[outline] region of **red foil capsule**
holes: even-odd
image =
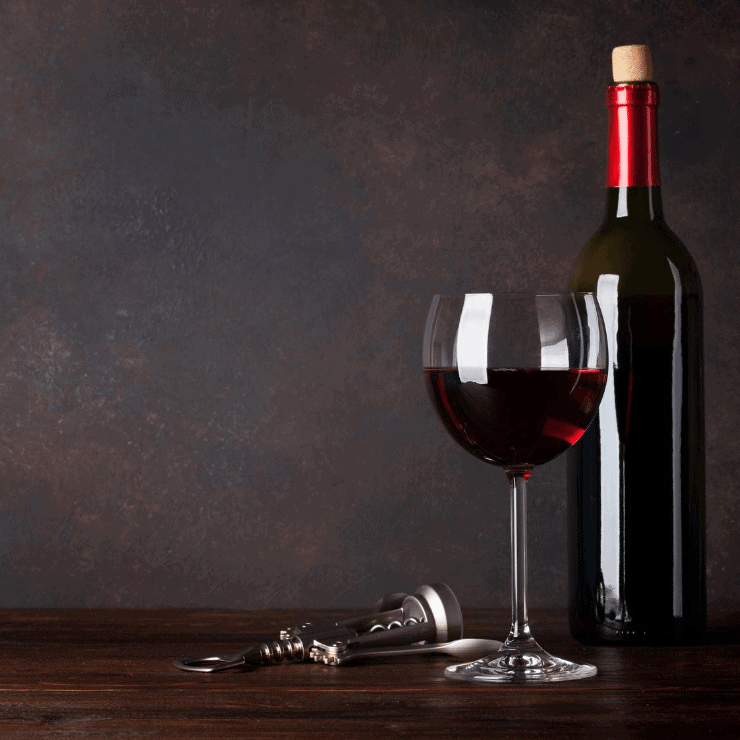
[[[606,183],[607,187],[654,186],[660,184],[658,163],[657,128],[657,108],[659,100],[658,87],[652,83],[624,84],[609,86],[607,92],[607,105],[609,112],[609,137],[607,179]]]

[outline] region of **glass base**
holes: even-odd
[[[494,682],[515,683],[539,683],[559,681],[576,680],[591,677],[597,674],[597,668],[589,664],[579,664],[558,658],[547,653],[533,640],[526,652],[518,651],[505,644],[498,652],[469,663],[452,666],[445,669],[445,676],[456,680],[486,683]]]

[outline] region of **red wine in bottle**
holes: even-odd
[[[572,635],[582,642],[608,644],[673,644],[696,640],[704,631],[706,616],[702,290],[696,265],[684,246],[668,227],[663,217],[659,180],[656,119],[658,88],[652,80],[650,53],[646,46],[625,46],[613,50],[614,85],[608,87],[609,135],[606,220],[582,252],[571,279],[571,291],[596,291],[608,334],[609,376],[597,417],[570,454],[568,475],[569,515],[569,618]]]

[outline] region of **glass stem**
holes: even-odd
[[[528,623],[528,617],[526,597],[527,583],[526,522],[526,481],[529,476],[529,470],[520,471],[506,470],[510,485],[511,501],[511,536],[512,570],[511,590],[512,598],[512,622],[509,636],[501,650],[532,651],[541,650],[532,637]]]

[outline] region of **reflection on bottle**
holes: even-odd
[[[683,372],[681,358],[682,348],[681,344],[682,330],[681,323],[682,315],[681,311],[682,285],[680,274],[675,264],[669,259],[668,264],[674,279],[674,320],[672,350],[673,367],[675,368],[672,387],[672,460],[673,520],[673,536],[672,540],[673,550],[673,617],[683,617],[683,524],[681,498],[681,462],[682,426],[683,409],[682,405],[683,391]]]
[[[605,615],[608,619],[623,622],[630,621],[629,613],[624,599],[625,561],[624,545],[625,541],[625,479],[623,467],[619,460],[625,458],[621,453],[623,442],[621,438],[618,422],[615,383],[615,376],[618,369],[617,336],[619,328],[618,293],[619,275],[605,274],[598,277],[597,296],[602,312],[606,329],[610,368],[605,391],[600,408],[599,426],[601,465],[601,531],[609,534],[600,536],[601,560],[601,580],[597,602],[602,606]]]
[[[602,623],[604,619],[606,597],[603,572],[599,570],[593,602],[595,605],[596,612],[595,617],[598,622]]]

